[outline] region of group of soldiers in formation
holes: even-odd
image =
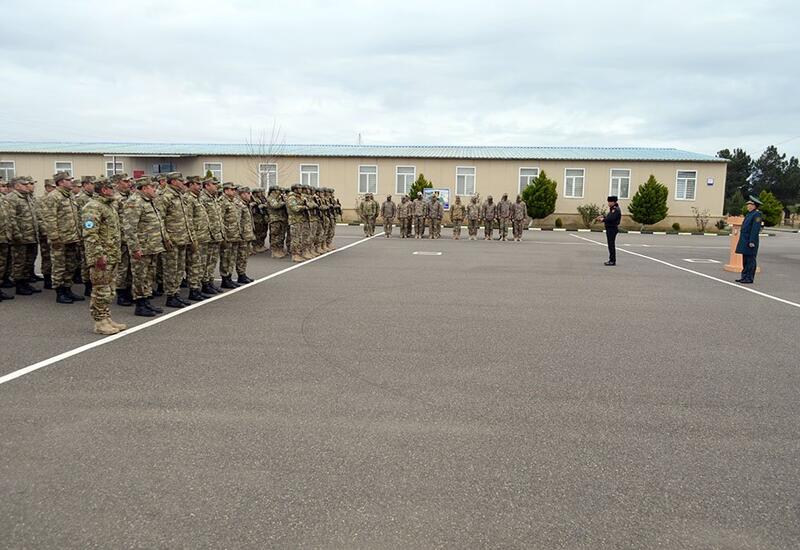
[[[378,216],[383,218],[384,232],[386,239],[391,237],[396,218],[398,220],[401,238],[412,238],[412,225],[415,239],[424,239],[426,224],[430,229],[430,239],[437,239],[441,237],[441,228],[444,215],[444,209],[437,192],[432,195],[431,200],[425,200],[421,194],[414,199],[406,195],[401,198],[400,204],[393,203],[391,194],[379,207],[371,193],[367,193],[364,200],[359,204],[358,213],[363,223],[365,236],[373,236]],[[450,219],[452,226],[452,239],[460,240],[462,224],[466,223],[468,230],[469,240],[477,240],[479,227],[484,226],[484,240],[491,240],[496,225],[500,235],[499,240],[507,241],[508,227],[512,227],[513,240],[519,243],[522,239],[523,230],[528,224],[527,206],[519,194],[516,198],[516,202],[509,202],[507,194],[503,194],[502,199],[496,204],[490,194],[485,201],[479,203],[479,196],[472,196],[468,205],[462,204],[460,196],[456,196],[454,204],[450,205]]]
[[[342,211],[333,189],[294,185],[290,190],[272,185],[265,196],[263,190],[196,176],[185,177],[178,172],[135,178],[122,173],[107,177],[83,176],[79,184],[65,171],[45,181],[45,195],[34,197],[34,179],[27,176],[14,177],[9,183],[0,178],[0,273],[3,277],[2,288],[16,288],[16,295],[25,296],[43,291],[32,284],[44,281],[44,288],[55,290],[57,304],[70,304],[90,298],[90,310],[96,334],[114,334],[128,327],[111,319],[110,306],[115,295],[119,306],[135,306],[136,316],[151,317],[164,312],[150,301],[156,296],[166,295],[165,307],[181,308],[253,281],[246,273],[249,255],[266,251],[267,234],[272,257],[283,258],[288,247],[294,261],[301,262],[332,250],[337,217]],[[41,252],[42,275],[35,274],[34,263]],[[83,296],[73,293],[72,284],[85,284]],[[214,284],[217,266],[221,277],[221,286]],[[0,301],[14,299],[0,289]],[[180,288],[189,287],[187,300],[181,296]]]

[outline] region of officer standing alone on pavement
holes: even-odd
[[[759,245],[759,233],[761,229],[762,214],[757,208],[763,203],[757,198],[750,195],[746,205],[748,212],[742,224],[735,252],[742,255],[743,259],[743,268],[740,279],[734,281],[743,284],[753,284],[757,266],[757,256]]]
[[[603,264],[609,266],[616,266],[616,254],[615,241],[618,233],[618,229],[621,219],[621,211],[618,202],[617,196],[608,196],[607,200],[609,208],[609,212],[604,216],[598,216],[595,220],[604,222],[609,252],[609,260]]]

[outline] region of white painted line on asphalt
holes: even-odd
[[[712,259],[700,258],[685,258],[684,261],[691,263],[715,264],[718,264],[722,262]]]
[[[619,251],[646,259],[671,267],[675,269],[689,273],[721,283],[737,289],[795,307],[800,309],[800,303],[793,302],[785,299],[752,289],[752,288],[696,271],[655,258],[638,253],[622,248]],[[607,244],[576,235],[571,235],[575,238],[604,247],[606,248]]]
[[[8,374],[0,377],[0,385],[35,371],[63,360],[130,335],[220,299],[223,299],[236,293],[253,287],[258,284],[305,266],[328,256],[345,250],[363,243],[375,237],[375,236],[360,240],[301,263],[294,264],[289,267],[258,279],[252,283],[227,291],[200,302],[196,302],[191,305],[160,316],[144,323],[136,325],[114,335],[111,335],[33,364]]]
[[[443,252],[423,251],[416,251],[412,253],[412,255],[433,256],[441,256]]]

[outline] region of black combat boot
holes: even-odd
[[[246,274],[240,274],[237,279],[237,283],[242,284],[248,284],[253,282],[253,279],[249,278]]]
[[[168,296],[165,305],[166,307],[177,308],[184,308],[185,306],[183,302],[178,298],[177,294]]]
[[[73,301],[85,301],[85,298],[72,292],[71,287],[67,286],[66,288],[65,286],[65,295],[69,296],[72,300]]]
[[[159,314],[163,313],[164,311],[162,308],[155,306],[149,301],[149,298],[148,298],[143,299],[143,300],[146,307],[156,313]]]
[[[117,305],[121,306],[126,307],[133,305],[132,295],[130,293],[129,289],[125,288],[117,289]]]
[[[37,282],[44,281],[44,277],[35,273],[33,273],[31,277],[29,282]]]
[[[14,298],[14,296],[12,295],[6,294],[0,290],[0,301],[5,300],[13,300]]]
[[[73,274],[72,281],[73,279],[73,283],[78,284],[83,284],[82,273],[80,268],[77,268]]]
[[[175,296],[179,302],[180,301],[185,306],[193,305],[192,304],[192,302],[182,298],[179,292]]]
[[[156,314],[156,312],[150,308],[148,308],[145,299],[137,299],[135,308],[134,315],[138,316],[147,317],[154,317]]]
[[[214,290],[219,294],[224,292],[224,290],[219,286],[217,286],[213,281],[209,283],[210,287]]]
[[[198,301],[196,302],[202,301],[206,299],[201,293],[199,289],[195,288],[189,290],[188,299],[190,301]]]
[[[43,288],[46,289],[51,289],[53,288],[52,283],[52,276],[50,275],[45,274],[44,277],[44,281]]]
[[[4,278],[2,282],[1,284],[0,282],[0,288],[14,288],[16,283],[12,282],[9,278]]]
[[[156,289],[153,293],[154,297],[159,297],[164,295],[164,290],[163,283],[158,283]]]
[[[187,279],[183,278],[180,284],[180,288],[188,288],[188,284]]]
[[[60,304],[73,304],[74,301],[67,292],[67,287],[56,287],[56,302]]]
[[[218,291],[213,287],[211,283],[203,283],[201,288],[201,292],[204,294],[209,295],[213,295],[218,294]]]
[[[233,281],[231,277],[223,277],[221,287],[224,289],[234,289],[239,287],[240,285]]]
[[[31,295],[35,292],[30,285],[25,281],[21,281],[16,283],[16,295],[22,295],[27,296]]]
[[[28,279],[26,284],[27,284],[32,293],[40,293],[43,291],[29,284],[36,281],[33,279]]]
[[[83,285],[85,286],[84,292],[84,296],[91,296],[93,286],[91,282],[87,282]]]

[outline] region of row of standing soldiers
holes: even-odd
[[[180,308],[222,292],[222,288],[234,288],[253,281],[246,274],[248,256],[255,250],[262,250],[268,233],[273,257],[285,257],[285,246],[291,242],[291,217],[284,188],[270,187],[269,196],[229,182],[220,187],[216,178],[185,177],[177,172],[133,179],[122,173],[106,178],[83,177],[79,187],[68,173],[61,172],[45,182],[46,193],[38,198],[33,195],[35,181],[28,176],[16,177],[7,185],[0,178],[0,271],[4,276],[4,287],[16,287],[16,295],[29,295],[42,291],[31,284],[43,280],[46,288],[55,288],[57,303],[70,304],[85,299],[72,292],[73,281],[84,282],[97,334],[113,334],[127,327],[111,320],[109,306],[116,293],[118,305],[136,305],[135,315],[151,317],[164,311],[149,301],[155,296],[167,294],[166,307]],[[322,205],[334,216],[342,211],[331,189],[305,189],[306,223],[314,218],[325,231],[311,233],[303,223],[294,233],[303,238],[296,248],[300,260],[315,256],[331,249],[335,223],[322,222]],[[34,262],[41,251],[43,277],[34,273]],[[219,287],[213,282],[217,264],[223,282]],[[181,286],[189,286],[188,301],[180,297]],[[0,291],[0,301],[14,298]]]
[[[364,226],[365,236],[373,236],[378,216],[383,218],[384,231],[386,239],[391,237],[396,218],[399,223],[401,238],[412,238],[412,223],[415,238],[424,239],[426,224],[430,229],[430,239],[440,239],[444,209],[437,192],[433,194],[430,200],[425,200],[421,193],[413,200],[407,195],[402,197],[400,205],[393,202],[391,194],[387,196],[386,201],[379,206],[371,193],[367,193],[364,200],[360,203],[358,211]],[[491,195],[487,196],[487,200],[479,203],[479,196],[472,196],[468,205],[463,205],[460,196],[456,196],[454,204],[450,205],[450,220],[453,228],[452,239],[460,240],[462,224],[467,223],[469,240],[477,240],[479,226],[484,225],[484,240],[491,240],[495,224],[499,228],[500,240],[507,241],[508,227],[512,226],[513,241],[522,241],[522,230],[528,225],[527,205],[519,194],[513,204],[508,199],[508,195],[504,194],[500,202],[495,203]]]

